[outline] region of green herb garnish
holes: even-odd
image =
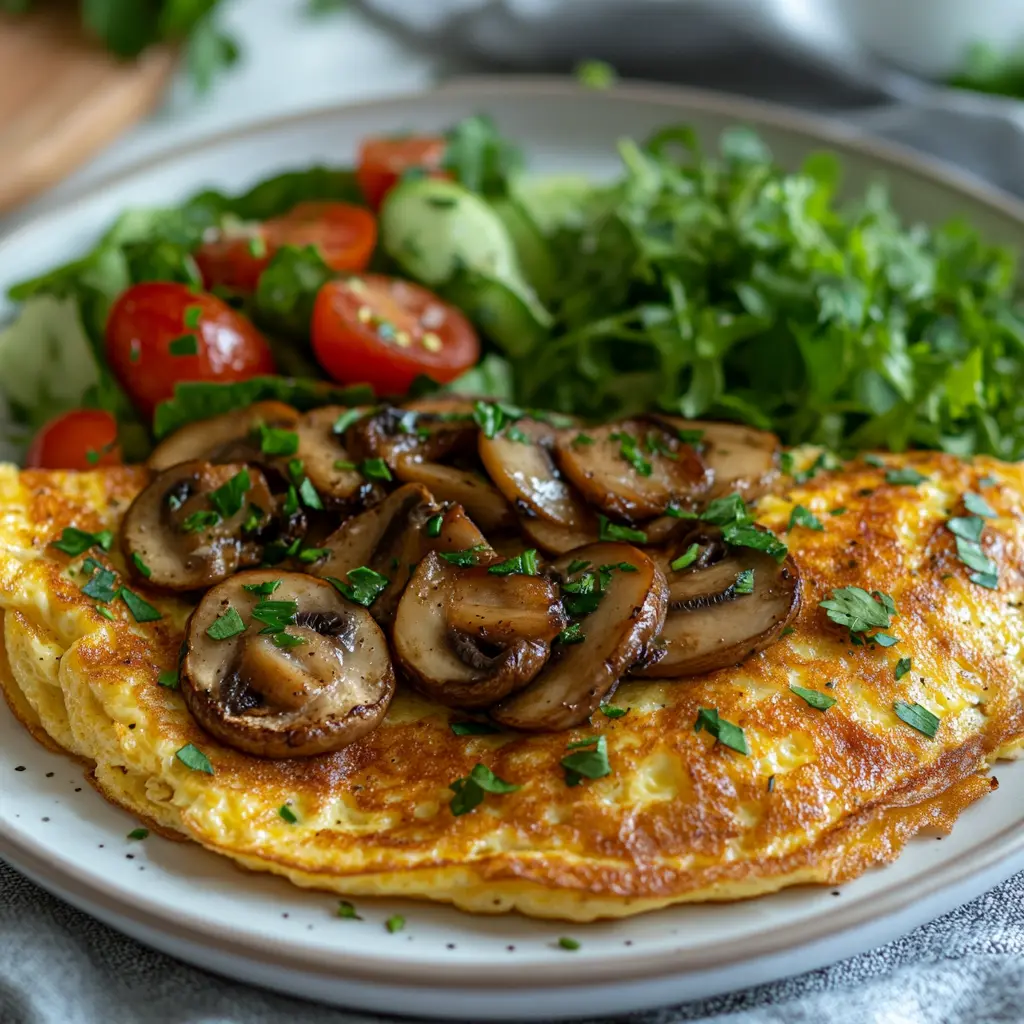
[[[703,707],[699,709],[694,728],[694,732],[699,732],[703,729],[710,733],[716,740],[725,746],[741,754],[748,755],[749,751],[743,729],[719,717],[717,709]]]
[[[898,485],[915,486],[929,479],[911,466],[898,469],[892,469],[886,472],[885,477],[886,482],[893,485]]]
[[[364,459],[359,468],[363,476],[368,479],[385,482],[390,482],[393,478],[392,474],[387,464],[382,457]]]
[[[175,755],[178,760],[190,769],[212,775],[215,773],[207,756],[193,744],[189,743],[176,751]]]
[[[335,916],[343,919],[356,920],[362,920],[362,918],[357,912],[353,904],[349,901],[342,900],[339,903]]]
[[[51,542],[50,546],[72,557],[80,556],[91,547],[95,546],[109,552],[113,539],[113,531],[106,530],[93,533],[81,530],[75,527],[65,527],[59,540]]]
[[[280,806],[278,813],[281,818],[286,822],[290,824],[295,824],[299,821],[297,817],[287,804]]]
[[[487,735],[496,734],[501,731],[498,727],[488,722],[468,721],[450,722],[450,727],[453,734],[457,736],[476,735]]]
[[[934,738],[940,724],[940,718],[919,704],[899,700],[894,703],[893,707],[896,714],[903,722],[930,738]]]
[[[365,607],[370,607],[390,583],[390,579],[366,566],[362,566],[350,570],[346,575],[346,583],[334,577],[325,577],[345,598]]]
[[[796,505],[791,512],[788,527],[791,531],[794,527],[799,526],[818,531],[824,531],[824,525],[818,517],[802,505]]]
[[[516,574],[537,575],[538,569],[537,553],[536,549],[527,549],[520,554],[512,557],[500,563],[488,567],[487,573],[497,575],[507,575]]]
[[[155,607],[126,587],[121,586],[120,595],[136,622],[143,623],[160,620],[163,615]]]
[[[819,691],[814,690],[791,684],[789,688],[791,692],[803,699],[807,704],[816,709],[821,711],[825,711],[836,704],[836,700],[830,696]]]
[[[444,519],[443,515],[439,514],[431,517],[427,522],[425,528],[425,532],[428,537],[433,538],[440,536],[442,530]]]
[[[887,628],[896,612],[892,599],[889,595],[876,591],[869,593],[856,585],[833,590],[831,599],[820,602],[820,606],[825,609],[830,620],[840,625],[847,626],[852,633],[863,633],[872,628]]]
[[[233,606],[229,606],[226,612],[216,618],[212,624],[207,628],[206,633],[211,639],[219,641],[232,638],[245,632],[246,626],[238,612]]]
[[[566,785],[572,787],[580,784],[583,778],[596,779],[611,775],[611,769],[607,749],[607,738],[602,735],[569,743],[567,749],[572,752],[563,757],[560,763],[564,769]]]
[[[643,544],[647,542],[647,534],[641,530],[610,522],[606,516],[598,514],[600,540],[611,541],[620,541]]]
[[[912,659],[909,655],[899,659],[896,664],[894,670],[894,676],[897,681],[903,678],[906,674],[910,672],[912,667]]]
[[[166,671],[161,671],[158,676],[158,684],[163,687],[170,689],[179,689],[180,685],[179,680],[179,674],[177,670],[168,670]]]
[[[485,793],[502,794],[514,792],[520,789],[520,785],[507,782],[496,775],[485,765],[478,763],[467,776],[454,780],[449,787],[454,795],[449,805],[453,815],[460,816],[473,810],[483,801]]]
[[[674,571],[680,571],[688,567],[695,562],[701,550],[701,546],[697,543],[692,543],[682,555],[675,559],[670,564],[670,568]]]

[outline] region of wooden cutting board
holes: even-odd
[[[177,55],[171,48],[153,48],[133,62],[120,61],[83,36],[76,4],[52,4],[45,0],[40,11],[27,15],[0,15],[0,212],[7,211],[62,179],[155,107],[174,69]]]

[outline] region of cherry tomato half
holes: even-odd
[[[447,145],[446,140],[440,137],[411,136],[403,138],[368,138],[362,144],[359,155],[357,171],[357,179],[367,201],[373,209],[378,209],[385,196],[406,171],[420,167],[432,177],[451,177],[441,169]]]
[[[329,282],[321,288],[315,303],[312,320],[312,346],[319,363],[334,380],[346,384],[368,382],[378,394],[403,394],[418,375],[424,374],[441,383],[451,381],[477,362],[480,350],[478,335],[462,313],[419,285],[381,275],[366,275]]]
[[[137,407],[149,417],[158,403],[173,396],[174,386],[181,381],[235,382],[274,372],[275,366],[269,345],[251,322],[215,296],[194,292],[185,284],[170,282],[146,282],[127,289],[111,309],[106,328],[106,355],[111,368]]]
[[[374,215],[363,207],[339,202],[304,202],[297,205],[286,215],[263,222],[251,235],[224,237],[206,242],[193,254],[207,288],[220,285],[243,291],[255,291],[260,276],[276,251],[283,246],[316,246],[328,266],[339,271],[362,271],[368,264],[376,244],[377,227]]]
[[[115,418],[108,412],[95,409],[75,409],[52,419],[41,428],[32,441],[26,457],[26,468],[56,470],[60,469],[84,471],[98,467],[120,465],[122,461]]]

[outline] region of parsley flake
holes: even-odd
[[[565,773],[565,782],[567,786],[573,787],[580,784],[583,778],[596,779],[611,775],[611,768],[607,751],[607,738],[603,735],[596,737],[592,737],[569,743],[567,749],[573,752],[568,754],[560,761]]]
[[[896,664],[894,670],[895,679],[898,681],[910,672],[912,667],[912,659],[909,655],[899,659]]]
[[[449,803],[453,816],[460,816],[473,810],[483,801],[485,793],[504,794],[518,791],[522,786],[508,782],[495,775],[491,769],[478,762],[467,776],[455,780],[448,786],[454,795]]]
[[[119,587],[116,573],[100,565],[81,590],[84,595],[102,603],[109,603],[117,597]]]
[[[433,538],[439,537],[441,533],[444,519],[443,515],[439,514],[429,518],[425,526],[425,532],[428,537]]]
[[[361,916],[357,913],[356,909],[350,901],[340,901],[335,916],[343,919],[356,920],[363,920]]]
[[[556,638],[558,642],[567,645],[572,645],[582,643],[587,639],[580,623],[573,623],[561,631]]]
[[[324,506],[318,493],[309,478],[304,477],[299,487],[299,494],[304,504],[309,508],[316,510],[323,510]]]
[[[610,719],[617,719],[625,716],[630,709],[612,705],[602,705],[598,708],[604,716]]]
[[[79,556],[93,546],[99,547],[104,551],[109,552],[113,541],[113,531],[105,530],[94,533],[82,530],[75,527],[66,527],[58,540],[51,542],[50,546],[72,557]]]
[[[132,553],[132,560],[136,569],[144,578],[149,579],[152,575],[152,571],[137,552]]]
[[[830,620],[840,625],[847,626],[852,633],[862,633],[872,628],[887,628],[890,624],[891,617],[896,614],[894,603],[889,595],[876,591],[869,593],[856,585],[833,590],[831,599],[820,602],[820,606],[825,609]]]
[[[160,686],[170,689],[179,689],[180,685],[179,680],[179,675],[177,670],[168,670],[159,672],[157,681]]]
[[[559,948],[569,951],[578,951],[581,947],[581,943],[573,938],[564,936],[559,938],[557,944]]]
[[[189,743],[177,750],[175,754],[176,758],[187,767],[192,770],[214,775],[214,770],[207,756],[193,744]]]
[[[139,827],[132,830],[127,834],[127,838],[130,840],[140,841],[146,839],[150,833],[148,829],[143,827]]]
[[[343,434],[356,422],[368,414],[367,410],[363,410],[358,408],[352,408],[345,411],[339,415],[332,428],[332,432],[337,435]]]
[[[737,576],[733,589],[735,594],[745,595],[753,593],[755,580],[753,569],[748,569],[740,572]]]
[[[120,595],[136,622],[143,623],[157,621],[162,618],[162,613],[156,608],[131,590],[126,587],[120,587]]]
[[[507,575],[516,574],[537,575],[538,570],[537,553],[536,549],[527,549],[520,554],[512,557],[500,563],[488,567],[487,573],[497,575]]]
[[[682,555],[675,559],[670,564],[670,568],[674,571],[678,572],[688,567],[695,562],[701,550],[701,545],[697,543],[692,543]]]
[[[295,824],[299,821],[297,817],[287,804],[280,806],[278,813],[281,818],[286,822],[290,824]]]
[[[229,606],[226,612],[219,616],[206,630],[207,637],[218,641],[230,639],[245,632],[247,628],[238,612],[233,606]]]
[[[391,582],[389,578],[377,572],[366,566],[362,566],[350,570],[346,575],[346,583],[334,577],[326,577],[327,581],[331,583],[343,596],[353,602],[369,608]]]
[[[189,333],[171,340],[168,345],[168,351],[171,356],[177,357],[194,356],[198,355],[198,340],[195,334]]]
[[[716,740],[725,746],[741,754],[748,755],[749,751],[743,729],[719,717],[717,709],[701,707],[699,710],[693,731],[699,732],[703,729],[710,733]]]
[[[963,501],[966,509],[973,514],[986,518],[995,518],[998,514],[981,495],[973,492],[966,492],[963,497]]]
[[[622,541],[643,544],[647,542],[647,534],[641,530],[610,522],[606,516],[599,514],[599,536],[602,541]]]
[[[385,923],[386,930],[392,934],[402,931],[406,925],[406,919],[401,915],[396,914],[388,918]]]
[[[896,714],[901,720],[929,738],[934,738],[940,724],[940,718],[919,704],[899,700],[894,703],[893,707]]]
[[[790,685],[790,691],[804,700],[807,704],[816,709],[821,711],[825,711],[836,704],[836,700],[832,697],[819,691],[802,687],[797,685]]]
[[[385,482],[389,482],[393,479],[391,471],[383,458],[376,457],[365,459],[360,466],[360,471],[366,479]]]
[[[279,579],[265,581],[253,584],[243,584],[243,589],[248,592],[263,596],[271,595],[283,582]]]
[[[184,327],[190,330],[196,329],[199,325],[202,314],[202,307],[199,305],[190,305],[186,307],[183,316],[183,323]]]
[[[788,528],[790,530],[797,526],[799,526],[819,532],[824,530],[824,525],[816,515],[802,505],[797,505],[792,509],[789,521]]]
[[[898,485],[915,486],[925,481],[929,478],[912,467],[904,467],[899,469],[891,469],[886,472],[885,477],[886,482],[893,485]]]
[[[453,734],[457,736],[489,735],[501,732],[498,727],[488,722],[476,721],[460,721],[456,722],[450,722],[450,727]]]
[[[295,431],[271,427],[261,421],[257,426],[261,453],[266,455],[288,457],[296,454],[299,447],[299,434]]]

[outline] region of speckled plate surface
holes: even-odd
[[[834,891],[805,887],[737,904],[681,907],[626,921],[567,926],[515,917],[481,918],[425,903],[361,901],[359,922],[335,917],[336,899],[267,876],[247,874],[198,847],[151,837],[141,842],[126,839],[135,823],[92,791],[75,762],[39,747],[5,709],[0,707],[0,855],[47,888],[127,934],[181,958],[241,979],[341,1005],[448,1019],[518,1019],[611,1014],[694,998],[805,971],[888,940],[978,894],[1024,866],[1024,813],[1019,800],[1024,762],[998,766],[1001,789],[968,809],[950,837],[914,839],[897,862]],[[758,104],[676,89],[633,86],[597,94],[560,80],[494,79],[460,83],[423,96],[319,112],[220,137],[146,164],[41,215],[0,242],[0,288],[77,254],[125,205],[170,203],[208,184],[236,189],[278,170],[315,161],[349,161],[360,138],[372,132],[441,128],[469,113],[485,110],[525,145],[534,169],[609,173],[615,168],[614,143],[622,135],[640,136],[668,122],[687,120],[709,137],[731,122],[758,127],[783,163],[825,146],[842,151],[852,191],[878,176],[888,180],[897,207],[908,217],[934,220],[966,215],[995,240],[1024,244],[1024,210],[1014,202],[902,152],[867,143],[834,127]],[[397,912],[408,920],[404,931],[388,934],[383,922]],[[558,947],[558,937],[569,934],[582,944],[575,953]]]

